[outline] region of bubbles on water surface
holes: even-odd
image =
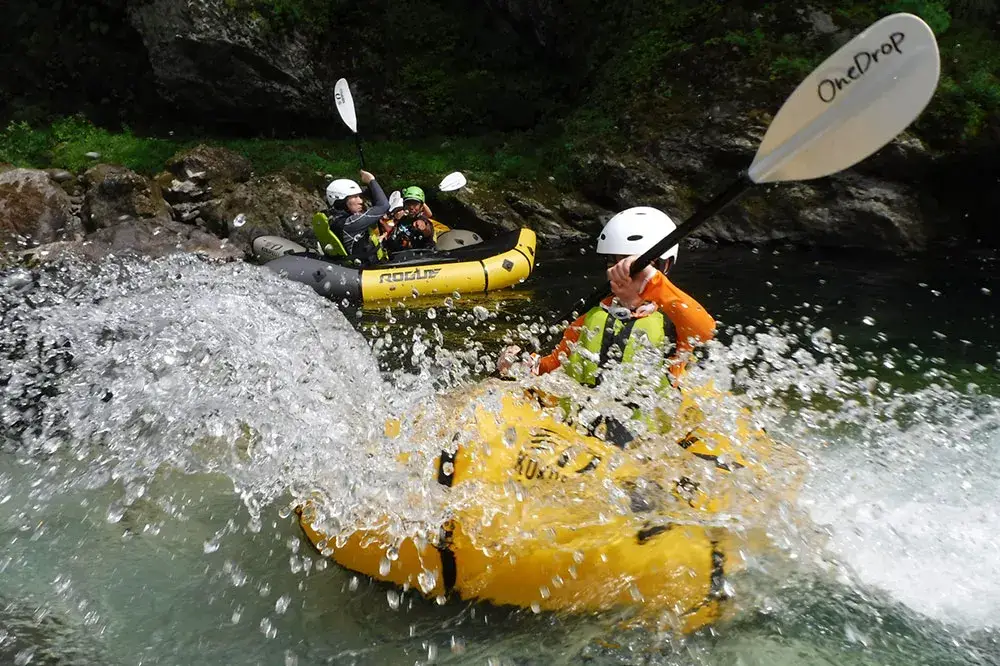
[[[253,514],[269,516],[274,505],[290,506],[284,494],[316,501],[319,523],[335,534],[370,525],[397,537],[437,534],[445,495],[426,469],[454,433],[419,428],[413,416],[471,420],[469,387],[489,363],[487,347],[461,347],[443,330],[409,328],[378,352],[416,358],[413,371],[379,373],[367,347],[336,310],[307,291],[247,266],[216,267],[183,257],[165,261],[104,266],[92,273],[80,268],[15,281],[31,293],[5,317],[0,351],[22,371],[2,407],[4,445],[37,462],[53,459],[66,469],[42,480],[34,492],[40,500],[70,486],[121,486],[121,497],[107,506],[107,516],[128,529],[142,529],[140,505],[158,505],[166,519],[188,519],[196,505],[165,490],[130,491],[165,467],[226,476]],[[832,556],[846,563],[849,585],[870,584],[933,616],[970,610],[977,623],[996,609],[993,587],[971,584],[947,538],[938,554],[934,540],[944,532],[989,562],[990,512],[969,510],[982,486],[961,473],[949,475],[934,467],[983,468],[983,480],[997,479],[984,448],[994,438],[997,410],[992,398],[966,391],[968,380],[949,368],[931,365],[917,387],[901,387],[880,355],[867,367],[827,329],[814,330],[805,322],[783,328],[761,322],[755,327],[733,328],[721,343],[710,345],[704,363],[689,374],[692,386],[711,380],[734,396],[700,404],[710,429],[734,434],[744,406],[768,432],[806,452],[809,467],[798,510],[787,506],[773,516],[757,516],[783,553],[803,562]],[[523,382],[579,400],[594,413],[619,409],[623,392],[652,380],[613,372],[597,391],[581,391],[553,376]],[[292,590],[275,588],[274,617],[247,614],[248,624],[275,639]],[[846,642],[862,647],[885,636],[844,620],[838,630]],[[262,589],[237,558],[227,562],[233,589]],[[495,316],[487,308],[438,310],[436,320],[465,316],[473,326]],[[676,399],[640,389],[636,396],[642,408],[676,409]],[[737,577],[732,592],[753,612],[767,604]],[[512,329],[522,342],[538,334],[544,322],[513,321]],[[899,539],[893,551],[916,554],[900,568],[879,545]],[[226,550],[226,534],[197,542],[206,553]],[[401,437],[384,438],[386,416],[401,415]],[[629,500],[608,489],[604,520]],[[434,572],[424,571],[416,586],[429,593],[439,583]],[[306,577],[309,559],[294,555],[289,573]],[[449,495],[453,507],[478,500],[459,491]],[[402,613],[399,591],[380,602]],[[476,398],[486,410],[498,411],[495,395]],[[890,364],[903,368],[915,357],[894,353]],[[404,451],[415,454],[408,464],[386,465]],[[956,509],[935,520],[935,511],[950,501]],[[903,498],[931,490],[914,508]],[[457,404],[433,395],[439,390],[459,396]],[[750,557],[751,571],[775,565]],[[238,624],[244,611],[235,608],[224,616]],[[953,606],[937,603],[951,592],[958,598]],[[787,619],[796,609],[786,600],[781,617]],[[359,579],[351,577],[343,585],[357,592]],[[829,532],[823,540],[815,535],[817,524]],[[945,463],[940,448],[956,452]],[[499,430],[503,443],[515,435]],[[978,593],[982,606],[968,603]]]

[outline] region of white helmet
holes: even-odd
[[[326,190],[326,198],[331,207],[337,202],[345,199],[350,196],[362,194],[362,189],[355,181],[348,179],[336,179],[329,184]]]
[[[612,217],[603,228],[599,237],[597,248],[597,254],[630,256],[640,255],[678,227],[668,215],[655,208],[641,206],[631,208],[621,212]],[[679,246],[675,245],[660,256],[661,261],[671,259],[671,265],[677,261]]]

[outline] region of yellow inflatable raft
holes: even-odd
[[[727,524],[735,507],[755,505],[754,510],[763,510],[749,477],[764,483],[762,462],[773,457],[776,444],[744,418],[738,428],[739,450],[729,438],[705,432],[692,422],[699,419],[698,401],[685,397],[676,419],[685,436],[665,448],[642,446],[636,452],[624,451],[558,420],[538,402],[539,395],[492,382],[474,395],[465,392],[461,399],[500,398],[500,414],[478,406],[472,428],[427,433],[440,441],[469,440],[454,453],[442,452],[428,470],[454,497],[439,534],[394,541],[378,528],[332,538],[313,527],[319,509],[308,502],[299,509],[301,527],[317,549],[345,567],[383,581],[419,590],[430,598],[455,596],[540,610],[595,611],[630,606],[658,613],[682,633],[716,622],[724,612],[728,597],[726,576],[742,566],[740,549],[747,547],[751,537]],[[730,477],[748,476],[742,490]]]
[[[370,303],[390,299],[406,299],[419,296],[484,293],[508,288],[526,279],[531,273],[535,264],[536,235],[532,230],[524,228],[472,245],[446,250],[433,249],[405,250],[393,254],[389,261],[369,267],[357,267],[345,257],[329,257],[276,236],[261,236],[253,241],[253,254],[269,268],[290,279],[307,284],[323,296],[339,301]]]

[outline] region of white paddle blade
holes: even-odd
[[[937,44],[933,32],[923,20],[911,14],[898,13],[879,20],[832,55],[802,82],[781,108],[770,126],[749,170],[750,179],[757,183],[815,179],[843,170],[863,160],[893,139],[915,120],[931,99],[938,83],[940,66]]]
[[[390,195],[388,199],[389,203],[389,210],[393,211],[403,207],[404,202],[400,191],[393,191]]]
[[[449,192],[459,190],[467,184],[467,178],[460,172],[453,172],[445,177],[441,182],[438,189],[443,192]]]
[[[355,107],[349,85],[346,79],[342,78],[335,83],[335,100],[337,109],[340,116],[343,121],[353,133],[357,133],[357,120]]]

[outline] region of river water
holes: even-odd
[[[211,265],[183,255],[156,261],[110,260],[98,268],[71,264],[35,271],[7,270],[2,276],[0,351],[0,662],[20,664],[409,664],[418,663],[543,664],[1000,664],[1000,328],[1000,259],[988,254],[901,260],[821,253],[708,249],[685,253],[673,277],[720,320],[720,333],[691,377],[720,384],[808,460],[808,475],[796,502],[796,517],[777,517],[768,528],[779,552],[754,561],[734,584],[736,618],[686,639],[609,614],[574,616],[459,602],[439,604],[329,565],[304,539],[288,509],[298,498],[320,496],[339,526],[362,526],[376,511],[414,522],[438,520],[428,486],[384,462],[399,451],[381,436],[386,416],[425,412],[442,391],[461,391],[486,376],[498,349],[510,340],[529,346],[551,317],[596,283],[590,253],[542,256],[536,275],[512,292],[377,307],[343,313],[308,290],[248,264]],[[407,442],[432,453],[441,442]]]

